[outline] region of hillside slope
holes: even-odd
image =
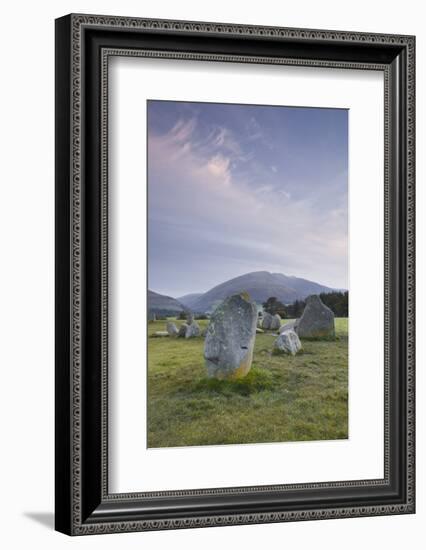
[[[303,299],[312,294],[318,294],[324,292],[331,292],[335,289],[304,279],[277,273],[272,273],[265,271],[259,271],[246,274],[227,281],[216,286],[200,296],[189,307],[196,312],[205,312],[210,311],[221,301],[232,294],[243,291],[248,292],[253,300],[260,304],[264,302],[270,297],[275,297],[285,304],[291,303],[297,299]]]

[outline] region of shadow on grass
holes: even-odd
[[[269,391],[274,389],[275,383],[273,373],[267,370],[255,368],[252,368],[244,378],[233,380],[220,380],[213,378],[210,379],[206,378],[199,381],[196,385],[194,389],[197,392],[205,392],[214,393],[222,395],[228,395],[237,394],[245,396],[264,391]]]

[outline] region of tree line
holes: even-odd
[[[306,303],[302,300],[295,300],[293,303],[285,305],[275,297],[270,297],[263,305],[264,310],[273,315],[278,314],[283,318],[300,318],[304,310]],[[319,296],[322,302],[331,309],[336,317],[348,317],[348,299],[349,295],[348,291],[342,292],[320,293]]]

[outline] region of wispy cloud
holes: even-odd
[[[230,163],[230,159],[220,154],[216,154],[215,156],[211,157],[207,163],[207,170],[225,184],[227,185],[231,183]]]
[[[186,120],[180,118],[172,128],[164,137],[167,140],[171,143],[179,144],[186,143],[191,137],[195,128],[196,124],[195,118],[191,118]]]
[[[247,121],[242,120],[242,131],[212,119],[199,115],[185,118],[177,109],[176,119],[166,132],[149,130],[148,152],[149,218],[149,276],[153,286],[174,295],[206,290],[228,278],[250,271],[267,270],[306,277],[335,287],[345,287],[347,283],[347,187],[341,171],[329,169],[332,194],[323,196],[328,187],[324,177],[295,181],[295,170],[288,174],[278,163],[279,157],[271,164],[270,147],[265,147],[252,157],[248,153],[251,139],[268,140],[266,135],[254,137],[256,128],[261,133],[254,117],[247,119],[253,131],[247,135]],[[316,156],[311,155],[311,161],[317,162]]]
[[[263,133],[262,133],[260,124],[259,124],[254,116],[250,116],[248,120],[246,126],[248,139],[253,140],[263,139]]]

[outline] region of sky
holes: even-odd
[[[231,278],[254,271],[267,271],[302,277],[335,288],[348,288],[348,110],[336,109],[163,101],[149,100],[148,105],[148,285],[151,290],[175,297],[195,292],[203,292]]]

